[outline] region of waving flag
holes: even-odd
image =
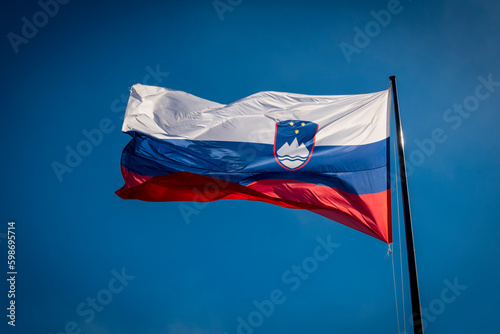
[[[306,209],[336,221],[388,243],[392,242],[390,211],[390,184],[388,175],[390,90],[367,94],[332,96],[316,96],[276,92],[261,92],[226,105],[203,99],[181,91],[138,84],[132,87],[122,130],[133,137],[122,153],[121,169],[126,184],[116,192],[122,199],[137,199],[147,201],[191,201],[204,202],[225,199],[236,199],[261,201],[289,208]]]

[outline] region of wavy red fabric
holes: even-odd
[[[288,208],[305,209],[321,215],[388,243],[392,243],[392,232],[390,212],[387,203],[390,203],[390,189],[379,193],[358,195],[349,193],[330,187],[292,180],[276,179],[261,180],[245,186],[235,183],[202,175],[185,172],[181,172],[162,176],[148,177],[132,173],[122,167],[122,172],[127,184],[115,193],[123,199],[137,199],[154,202],[179,201],[207,202],[225,199],[234,199],[260,201]]]

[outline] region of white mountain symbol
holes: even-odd
[[[294,139],[291,145],[287,142],[277,151],[277,155],[280,162],[287,167],[292,169],[296,168],[305,163],[309,155],[309,151],[304,144],[305,143],[298,144],[297,138]]]

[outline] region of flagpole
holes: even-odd
[[[398,158],[399,162],[400,178],[404,216],[406,243],[409,275],[411,299],[413,319],[414,334],[423,334],[422,320],[420,302],[415,255],[411,218],[409,197],[406,172],[406,168],[404,151],[403,134],[401,124],[398,99],[396,83],[396,76],[390,76],[393,96],[398,147]]]

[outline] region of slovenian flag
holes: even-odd
[[[260,92],[227,105],[209,101],[181,91],[138,84],[132,87],[122,130],[133,137],[122,153],[121,168],[125,185],[115,193],[123,199],[137,199],[147,201],[186,201],[205,202],[226,199],[262,201],[288,208],[306,209],[336,221],[388,243],[392,243],[390,208],[389,154],[390,116],[390,90],[357,95],[321,96],[274,92]]]

